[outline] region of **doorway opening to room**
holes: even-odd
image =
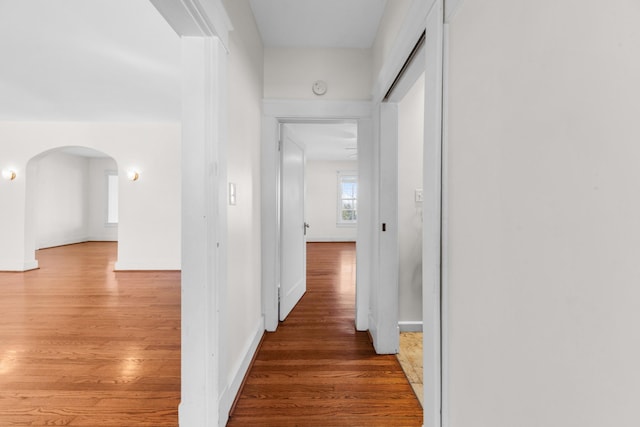
[[[113,271],[117,256],[118,225],[119,219],[119,187],[118,166],[115,160],[107,154],[89,147],[69,146],[46,151],[32,158],[27,165],[27,236],[26,245],[32,245],[37,257],[38,251],[61,246],[93,242],[98,242],[108,261],[109,267]]]
[[[423,178],[424,105],[425,95],[424,73],[422,73],[398,102],[398,249],[399,258],[398,279],[398,321],[400,333],[398,359],[418,399],[423,405],[423,321],[422,290],[423,204],[424,199]]]
[[[353,252],[354,231],[357,244],[350,269],[356,270],[355,299],[349,306],[356,309],[351,321],[360,332],[367,329],[369,294],[368,265],[371,255],[371,237],[369,229],[372,225],[371,152],[372,127],[370,102],[341,101],[323,105],[310,101],[265,101],[262,129],[263,134],[262,165],[262,238],[263,310],[266,331],[276,331],[280,322],[297,303],[305,291],[305,286],[293,286],[306,280],[306,260],[307,234],[314,243],[351,245]],[[305,166],[308,159],[311,171],[307,179],[314,186],[313,182],[324,181],[320,188],[320,202],[312,198],[306,209],[311,212],[311,219],[305,217]],[[349,175],[352,179],[357,165],[357,185],[349,187],[351,195],[340,199],[342,210],[338,211],[338,168],[348,183]],[[322,178],[333,161],[333,170],[329,179]],[[351,224],[338,224],[342,214]],[[340,153],[339,157],[329,157],[331,152]],[[317,207],[320,203],[325,209],[321,213]],[[293,188],[281,188],[294,182]],[[303,142],[296,132],[308,140]],[[282,165],[292,164],[291,169]],[[296,212],[289,206],[296,206]],[[322,142],[312,142],[313,138]],[[295,254],[288,258],[287,253]]]
[[[283,322],[308,289],[315,291],[334,292],[336,297],[334,303],[348,305],[353,309],[355,305],[356,275],[356,251],[358,208],[358,132],[357,123],[353,121],[316,121],[314,122],[280,123],[280,180],[279,195],[280,217],[280,265],[281,277],[279,285],[279,320]]]

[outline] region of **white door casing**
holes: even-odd
[[[371,103],[366,101],[322,101],[290,100],[264,100],[263,107],[261,165],[261,199],[262,289],[263,311],[266,331],[275,331],[278,326],[279,315],[278,304],[278,285],[280,281],[280,204],[278,199],[280,172],[280,158],[278,148],[280,123],[308,121],[344,120],[358,121],[358,150],[364,152],[372,143]],[[374,230],[371,210],[363,210],[358,214],[357,263],[357,292],[356,311],[358,316],[357,325],[358,330],[368,330],[369,281],[364,280],[372,275],[367,271],[374,262],[371,258],[371,247]],[[359,168],[359,199],[367,188],[373,192],[372,168]],[[373,227],[369,230],[361,229],[362,224],[368,224]],[[359,164],[364,159],[368,156],[359,156]]]
[[[372,283],[370,318],[369,325],[374,347],[378,354],[394,354],[398,352],[399,344],[398,313],[398,268],[399,263],[398,244],[398,201],[397,197],[398,179],[397,147],[398,143],[398,108],[396,103],[382,103],[376,110],[378,121],[378,140],[376,146],[378,153],[377,173],[379,194],[378,199],[378,221],[376,225],[377,243],[377,251],[373,252],[377,268],[376,280]]]
[[[280,321],[284,320],[302,297],[306,291],[306,245],[304,206],[305,182],[305,159],[304,148],[302,144],[293,140],[286,130],[286,126],[282,126],[281,163],[281,269],[279,316]]]

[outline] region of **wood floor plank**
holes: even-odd
[[[161,427],[178,425],[177,409],[180,399],[180,272],[113,272],[113,265],[116,259],[116,244],[101,242],[66,246],[37,251],[40,269],[24,273],[0,273],[0,301],[4,312],[0,319],[0,426],[56,426],[103,427],[111,426],[126,427],[148,426]]]
[[[278,332],[266,334],[227,426],[324,426],[374,426],[397,427],[422,426],[422,410],[396,358],[376,355],[366,332],[357,332],[354,327],[355,305],[355,245],[351,243],[308,243],[307,292],[285,321],[279,325]]]

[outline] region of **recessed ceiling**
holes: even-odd
[[[148,0],[1,0],[0,5],[0,55],[2,62],[0,69],[0,120],[137,121],[180,121],[180,39]]]
[[[290,123],[285,126],[292,131],[295,139],[305,144],[305,156],[307,160],[344,161],[353,161],[357,160],[357,125],[354,123]]]
[[[347,48],[371,48],[386,4],[386,0],[250,0],[251,6],[265,46],[270,47],[324,47]]]

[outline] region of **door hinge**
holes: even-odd
[[[278,151],[281,151],[282,149],[282,140],[278,140]]]

